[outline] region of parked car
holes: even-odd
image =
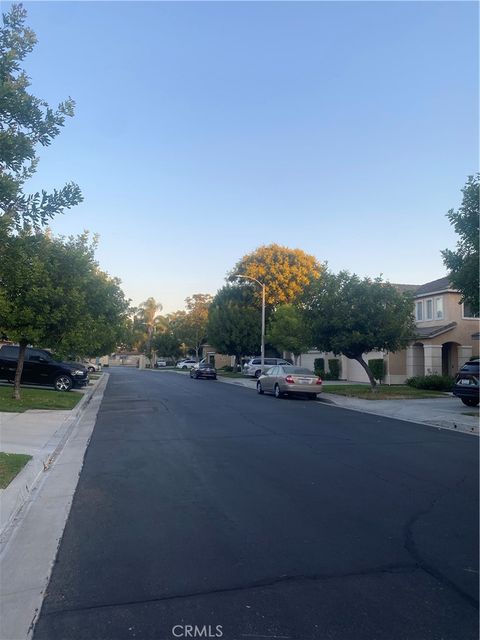
[[[196,360],[192,359],[185,359],[180,361],[179,361],[176,366],[178,368],[186,370],[191,368],[196,364]]]
[[[193,367],[193,369],[198,369],[201,364],[205,364],[205,363],[209,364],[206,358],[202,358],[198,363],[197,361]],[[215,366],[213,365],[212,365],[213,367]]]
[[[91,373],[97,372],[101,371],[101,365],[97,363],[86,360],[84,360],[81,364],[86,367],[88,372]]]
[[[259,394],[266,392],[273,393],[276,398],[280,398],[285,395],[292,394],[302,394],[307,396],[311,399],[315,399],[318,394],[322,391],[322,379],[308,369],[287,364],[288,365],[279,365],[272,367],[264,374],[259,377],[256,387]]]
[[[155,363],[154,367],[157,368],[162,368],[167,366],[167,364],[166,360],[157,360]]]
[[[202,362],[190,370],[190,377],[196,379],[200,378],[217,379],[217,374],[216,370],[214,366],[207,362]]]
[[[261,364],[261,357],[257,356],[258,357],[251,358],[248,362],[244,364],[243,369],[243,375],[251,377],[259,378],[262,373],[264,373],[274,365],[287,366],[292,366],[290,362],[282,358],[265,358],[264,363],[263,370]]]
[[[69,391],[73,388],[86,386],[89,380],[87,369],[81,363],[69,362],[63,362],[56,359],[46,350],[26,347],[25,360],[22,373],[21,382],[25,384],[31,384],[47,386],[52,386],[58,391]],[[19,347],[12,345],[1,345],[0,350],[0,379],[13,382],[17,366],[19,351]]]
[[[480,377],[479,373],[480,369],[480,360],[479,359],[466,362],[460,370],[456,378],[453,390],[453,394],[461,399],[464,404],[468,406],[478,406],[480,399],[480,392],[479,381]]]

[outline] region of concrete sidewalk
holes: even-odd
[[[14,485],[15,480],[7,488],[11,493],[14,507],[0,537],[0,614],[1,624],[0,639],[5,640],[26,640],[31,637],[35,620],[39,612],[79,478],[85,453],[95,424],[96,418],[108,379],[108,375],[104,375],[85,391],[84,396],[76,408],[69,412],[47,411],[9,415],[2,423],[2,431],[9,433],[8,448],[17,451],[21,448],[34,457],[17,477],[20,487]],[[37,432],[30,445],[28,440],[32,435],[32,427],[35,423]],[[18,430],[15,442],[14,428],[15,423]],[[7,489],[1,497],[3,503]]]
[[[422,399],[367,400],[356,398],[351,398],[335,394],[328,394],[328,384],[340,384],[336,382],[324,382],[323,391],[318,398],[320,402],[326,402],[337,407],[387,417],[474,434],[479,435],[479,426],[478,409],[465,406],[460,400],[452,395],[445,397]],[[256,380],[247,378],[231,378],[219,376],[218,380],[224,383],[233,384],[256,390]]]
[[[28,463],[6,488],[0,490],[0,530],[1,540],[19,510],[26,501],[44,471],[48,469],[65,442],[73,425],[86,407],[100,380],[97,379],[85,389],[75,390],[70,393],[78,393],[83,396],[79,403],[71,410],[28,410],[21,413],[0,412],[0,450],[6,453],[28,454],[33,457]]]

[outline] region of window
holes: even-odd
[[[0,353],[1,357],[9,359],[18,359],[19,353],[19,347],[17,346],[3,346],[1,349]]]
[[[423,301],[420,301],[416,303],[416,306],[415,317],[417,321],[422,321],[423,319]]]
[[[430,299],[426,301],[426,320],[432,320],[433,318],[433,301],[434,300]]]
[[[444,317],[443,304],[443,297],[437,297],[439,298],[435,298],[435,319],[443,319]]]
[[[467,319],[471,319],[478,318],[479,314],[478,310],[474,311],[470,303],[464,302],[463,305],[463,310],[462,317]]]

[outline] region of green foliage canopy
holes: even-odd
[[[306,291],[303,304],[303,315],[311,330],[313,344],[321,351],[331,351],[336,354],[342,354],[359,362],[368,375],[372,388],[376,384],[372,372],[363,358],[362,354],[375,350],[383,350],[394,352],[407,346],[414,336],[413,304],[411,298],[380,278],[373,280],[366,278],[362,280],[357,275],[342,271],[337,275],[327,272]]]
[[[456,251],[446,249],[441,252],[445,266],[449,271],[451,284],[462,293],[463,300],[471,305],[474,312],[478,313],[479,309],[479,231],[480,209],[480,173],[474,176],[470,176],[462,190],[463,198],[460,208],[456,211],[450,209],[446,215],[459,237]]]
[[[25,25],[26,12],[20,4],[14,4],[7,13],[3,13],[3,23],[0,29],[0,212],[0,232],[4,233],[13,227],[18,229],[25,225],[37,228],[59,213],[79,203],[83,199],[79,188],[73,181],[50,193],[44,192],[27,195],[23,192],[24,184],[34,173],[38,164],[37,145],[48,146],[64,126],[66,118],[74,116],[74,102],[70,97],[53,109],[44,101],[30,94],[27,89],[30,85],[29,78],[21,68],[21,62],[33,49],[36,43],[35,33]]]
[[[271,320],[267,334],[267,341],[280,351],[287,351],[292,353],[297,356],[311,348],[311,336],[306,326],[300,310],[292,304],[287,304],[277,307]]]
[[[12,340],[17,341],[24,346],[28,344],[50,348],[60,355],[81,355],[96,356],[111,352],[121,339],[127,317],[128,303],[120,287],[120,282],[100,270],[94,258],[96,243],[90,241],[87,233],[67,239],[53,237],[49,234],[22,232],[17,235],[9,235],[0,245],[0,330]]]
[[[261,337],[261,312],[250,288],[237,285],[227,285],[218,291],[212,302],[209,311],[209,319],[207,328],[209,343],[217,349],[220,353],[233,354],[239,359],[244,355],[257,353],[260,347]]]

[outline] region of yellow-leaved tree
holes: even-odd
[[[229,275],[229,279],[234,280],[240,275],[254,278],[266,286],[266,305],[273,307],[283,304],[291,304],[295,302],[311,282],[319,278],[324,270],[324,266],[318,262],[316,258],[299,249],[292,249],[276,244],[270,244],[259,248],[243,257],[236,265]],[[257,297],[261,296],[261,291],[257,291]]]

